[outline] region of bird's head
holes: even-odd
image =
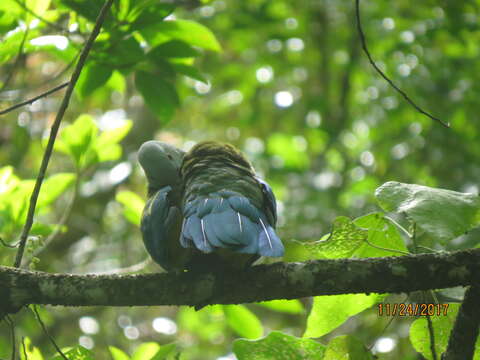
[[[152,140],[142,144],[138,152],[138,160],[146,175],[150,188],[156,190],[168,185],[172,185],[178,183],[180,179],[179,171],[185,152],[182,150],[166,143]]]

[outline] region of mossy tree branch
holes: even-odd
[[[0,299],[0,318],[28,304],[42,304],[72,306],[125,306],[227,304],[244,303],[276,299],[291,299],[311,296],[356,293],[394,293],[446,288],[456,286],[478,285],[480,277],[480,249],[474,249],[449,253],[429,254],[379,258],[356,259],[320,260],[298,263],[280,263],[256,266],[242,272],[161,274],[163,273],[132,275],[87,275],[51,274],[0,266],[0,288],[2,292]]]

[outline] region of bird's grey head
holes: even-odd
[[[166,143],[152,140],[142,144],[138,152],[138,160],[145,173],[149,183],[149,187],[156,190],[167,185],[177,184],[180,178],[179,171],[185,152],[182,150]]]

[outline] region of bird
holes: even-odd
[[[206,141],[197,144],[184,156],[180,170],[183,186],[182,197],[183,221],[180,240],[181,245],[186,248],[194,248],[205,254],[217,254],[228,264],[236,264],[240,254],[244,254],[243,261],[239,261],[240,266],[249,265],[261,256],[272,257],[281,257],[284,253],[284,246],[275,231],[277,217],[275,197],[271,188],[266,182],[257,176],[251,164],[239,150],[229,144],[212,141]]]
[[[284,253],[284,246],[275,231],[277,218],[275,197],[271,188],[266,182],[257,176],[251,164],[239,150],[229,144],[212,141],[201,142],[192,147],[187,153],[171,145],[158,141],[148,141],[139,148],[138,159],[146,175],[148,184],[148,199],[142,216],[141,229],[146,248],[154,260],[167,271],[179,271],[197,269],[245,268],[262,256],[273,257],[281,257]]]
[[[185,152],[180,149],[161,141],[150,140],[142,144],[138,152],[138,160],[145,173],[148,184],[147,196],[148,198],[141,217],[141,230],[145,247],[154,261],[167,271],[181,271],[190,257],[190,250],[182,247],[179,240],[183,216],[181,210],[181,199],[182,183],[179,171]]]

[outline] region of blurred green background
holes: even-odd
[[[278,200],[278,233],[287,247],[287,256],[296,252],[292,240],[313,241],[330,232],[332,221],[341,215],[353,218],[378,210],[374,196],[375,188],[391,180],[478,194],[480,146],[478,124],[480,84],[480,50],[479,1],[405,1],[362,1],[362,21],[371,54],[380,68],[422,108],[452,125],[448,130],[417,112],[374,71],[363,54],[355,26],[354,1],[305,1],[265,0],[186,2],[179,7],[146,0],[122,0],[115,3],[78,83],[60,131],[25,257],[31,268],[49,272],[104,273],[133,270],[160,271],[160,267],[148,262],[138,226],[138,215],[146,195],[146,181],[136,161],[136,150],[145,141],[156,138],[188,150],[197,141],[214,139],[235,144],[252,161],[257,172],[271,184]],[[130,354],[141,342],[176,343],[184,359],[234,359],[232,341],[245,335],[225,309],[214,305],[199,312],[183,307],[117,308],[44,308],[40,310],[51,334],[61,346],[82,345],[95,353],[98,359],[109,358],[108,346],[115,346]],[[68,81],[76,57],[91,30],[101,3],[78,0],[1,0],[0,5],[0,100],[2,109]],[[0,138],[0,235],[7,243],[15,243],[24,222],[29,195],[40,164],[49,131],[63,95],[62,91],[2,116]],[[378,316],[374,306],[319,340],[324,344],[338,334],[354,334],[366,346],[374,346],[380,359],[418,359],[408,340],[410,318],[396,318],[385,331],[389,318]],[[265,336],[271,329],[302,337],[311,300],[305,299],[279,311],[256,305],[246,305],[262,323]],[[48,357],[55,352],[28,309],[13,317],[18,337],[27,336]],[[0,358],[10,358],[9,326],[0,323]],[[0,264],[12,265],[15,250],[0,246]],[[255,335],[261,336],[262,328],[253,324]]]

